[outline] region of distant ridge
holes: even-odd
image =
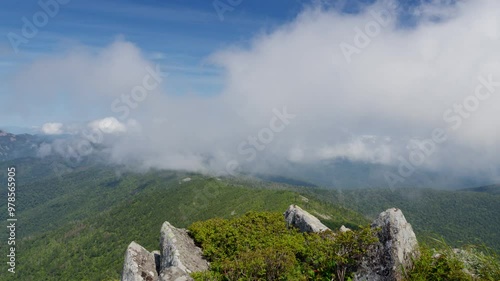
[[[38,137],[27,134],[16,135],[9,133],[4,130],[0,130],[0,161],[12,160],[13,159],[25,157],[31,157],[36,156],[37,148],[38,145],[42,140]]]
[[[260,179],[265,181],[272,182],[280,183],[294,186],[313,187],[318,187],[318,186],[312,183],[305,181],[290,178],[282,176],[272,175],[267,175],[259,174],[255,176]]]
[[[493,185],[483,186],[479,187],[462,189],[462,191],[466,191],[477,192],[486,193],[496,195],[500,195],[500,184],[497,184]]]

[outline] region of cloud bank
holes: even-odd
[[[345,159],[357,162],[392,166],[396,175],[402,158],[412,163],[412,153],[438,130],[446,135],[446,140],[436,144],[435,149],[417,168],[441,172],[473,175],[477,173],[491,181],[500,180],[499,126],[500,86],[500,21],[500,2],[491,0],[460,1],[453,5],[431,3],[417,7],[413,12],[419,20],[415,27],[406,26],[397,20],[398,7],[385,0],[366,7],[360,14],[342,14],[336,10],[314,7],[304,10],[294,21],[253,38],[249,46],[235,46],[215,52],[208,60],[224,69],[224,91],[217,96],[182,96],[164,92],[161,87],[151,88],[134,100],[133,90],[144,83],[147,68],[156,68],[131,42],[119,41],[96,53],[78,49],[64,56],[48,58],[36,62],[18,75],[17,88],[23,98],[38,98],[42,104],[56,95],[63,95],[77,116],[89,119],[90,133],[98,131],[107,147],[106,152],[113,163],[172,169],[184,169],[209,172],[231,172],[239,168],[248,171],[273,173],[269,167],[316,164],[326,160]],[[105,128],[90,119],[95,108],[105,109],[108,117]],[[111,106],[116,100],[130,111],[126,116]],[[129,103],[122,95],[129,95]],[[167,77],[160,83],[169,83]],[[282,118],[288,114],[294,118]]]
[[[42,133],[48,135],[59,135],[63,133],[63,124],[61,123],[46,123],[42,125],[41,130]]]

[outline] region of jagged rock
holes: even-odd
[[[394,208],[383,211],[372,224],[372,228],[380,228],[378,234],[379,242],[370,249],[368,254],[364,259],[359,269],[355,275],[355,280],[364,281],[398,281],[403,280],[402,268],[408,269],[411,268],[413,259],[418,257],[418,242],[411,226],[406,220],[401,210]]]
[[[287,223],[287,225],[292,226],[298,228],[302,232],[321,232],[330,229],[323,224],[314,216],[305,211],[296,205],[290,205],[288,209],[284,214],[285,219]]]
[[[121,279],[123,281],[158,281],[158,275],[155,260],[155,256],[137,243],[133,242],[128,246],[126,252],[124,265],[122,274]]]
[[[161,272],[159,281],[193,281],[194,279],[187,273],[181,269],[177,267],[171,267],[166,269]]]
[[[161,251],[160,274],[160,281],[171,281],[194,280],[190,277],[190,273],[208,270],[209,264],[202,256],[202,250],[194,244],[194,241],[189,236],[187,230],[176,228],[166,221],[162,226],[161,231],[160,243]]]
[[[352,230],[348,228],[343,225],[342,225],[339,230],[341,232],[345,232],[350,231]]]
[[[154,255],[155,261],[155,267],[157,272],[159,273],[160,271],[161,258],[161,254],[160,251],[156,250],[151,253]]]

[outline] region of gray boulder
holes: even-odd
[[[368,254],[363,261],[359,269],[355,275],[355,280],[364,281],[398,281],[403,280],[403,273],[402,269],[410,269],[412,266],[412,261],[419,256],[417,239],[410,224],[406,220],[400,209],[393,208],[382,212],[372,224],[372,228],[380,228],[378,234],[379,242],[370,249]]]
[[[341,232],[345,232],[350,231],[352,230],[348,228],[343,225],[342,225],[339,230]]]
[[[162,226],[161,231],[160,243],[161,251],[160,274],[160,281],[171,281],[194,280],[190,277],[190,273],[204,271],[208,270],[209,266],[208,262],[202,257],[202,250],[194,244],[194,241],[189,236],[187,230],[176,228],[166,221]]]
[[[160,270],[161,256],[161,255],[160,251],[156,250],[152,252],[150,252],[154,255],[156,267],[156,270],[159,274]]]
[[[128,246],[126,252],[124,265],[122,274],[121,279],[123,281],[158,281],[158,275],[156,267],[155,256],[137,243],[133,242]]]
[[[292,226],[298,228],[302,232],[320,232],[325,231],[330,229],[320,222],[316,217],[305,211],[296,205],[290,205],[286,212],[285,211],[284,216],[288,226]]]

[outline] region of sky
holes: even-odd
[[[197,1],[184,0],[162,1],[112,1],[49,0],[39,1],[5,2],[0,13],[0,33],[4,35],[0,45],[0,126],[31,128],[42,134],[70,134],[80,137],[82,142],[103,144],[111,162],[122,164],[134,164],[142,167],[176,168],[199,171],[210,169],[230,173],[237,165],[265,171],[269,167],[340,159],[395,166],[388,182],[402,182],[413,167],[437,170],[470,171],[470,167],[484,172],[493,180],[500,179],[499,124],[500,87],[499,36],[500,3],[493,0],[465,1],[439,0],[417,1],[330,1],[326,0],[266,1],[235,0]],[[69,143],[44,144],[40,154],[64,153]]]
[[[6,109],[11,108],[10,101],[17,102],[12,96],[19,95],[11,86],[12,76],[23,71],[26,66],[44,58],[62,55],[82,48],[89,52],[98,52],[118,41],[129,42],[140,50],[145,59],[160,65],[170,76],[169,82],[162,85],[163,89],[173,95],[217,95],[224,89],[223,70],[209,60],[210,56],[219,50],[236,46],[248,46],[254,37],[270,32],[292,21],[306,9],[319,6],[346,14],[355,14],[368,5],[373,4],[374,0],[354,1],[281,0],[271,1],[201,1],[185,0],[163,1],[109,1],[47,0],[17,2],[11,1],[4,3],[0,15],[2,19],[0,26],[0,34],[4,34],[0,43],[0,90],[0,96]],[[67,109],[65,97],[57,97],[49,108],[44,105],[44,113],[23,112],[15,114],[5,112],[0,125],[26,127],[39,126],[51,120],[68,121],[78,121],[78,118],[71,118],[72,109]],[[404,1],[399,4],[406,10],[416,5],[416,1]],[[401,19],[404,24],[411,24],[411,18],[407,12]],[[35,22],[40,23],[41,27],[35,26],[34,36],[30,39],[32,31],[26,21],[33,26]],[[28,32],[29,36],[24,36],[22,32]]]
[[[201,95],[216,94],[221,88],[220,70],[204,62],[212,52],[231,44],[248,42],[253,35],[293,18],[300,10],[302,3],[287,1],[274,1],[270,4],[262,1],[249,1],[219,15],[210,1],[87,1],[72,0],[64,4],[58,3],[57,11],[29,42],[20,44],[15,53],[8,35],[11,31],[22,36],[23,16],[33,22],[33,16],[44,9],[35,1],[9,1],[2,3],[0,33],[4,35],[0,45],[0,72],[4,86],[0,90],[1,100],[11,100],[14,93],[4,85],[11,77],[12,73],[38,59],[68,52],[75,48],[85,48],[90,51],[97,52],[118,40],[129,42],[141,50],[144,57],[154,63],[158,63],[171,74],[171,81],[164,88],[179,95],[195,93]],[[23,118],[10,113],[2,116],[2,125],[30,126],[42,125],[37,123],[54,119],[66,119],[71,118],[64,108],[64,97],[55,100],[50,112],[53,117],[43,113],[31,118]],[[52,0],[41,3],[54,3]]]

